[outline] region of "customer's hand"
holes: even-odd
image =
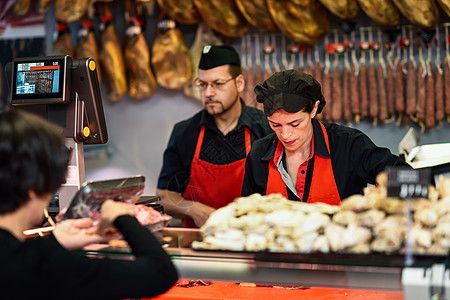
[[[107,240],[104,236],[98,235],[96,227],[92,227],[93,223],[93,220],[89,218],[83,218],[81,219],[74,219],[66,220],[62,222],[58,223],[53,231],[53,234],[57,240],[62,246],[68,250],[72,250],[79,249],[85,246],[93,243],[106,242]]]
[[[98,233],[101,235],[105,235],[107,236],[111,234],[116,232],[113,223],[116,218],[123,215],[128,215],[135,216],[134,211],[130,209],[128,205],[124,203],[111,200],[106,200],[102,205],[100,211],[100,219],[98,225]]]

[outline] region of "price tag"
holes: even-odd
[[[428,196],[429,187],[431,176],[431,170],[427,168],[414,170],[410,169],[398,168],[393,168],[388,170],[388,185],[387,189],[388,197],[397,197],[401,199],[422,198],[427,198]]]

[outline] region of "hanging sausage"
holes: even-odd
[[[436,122],[435,111],[436,104],[435,101],[435,84],[432,67],[431,60],[431,46],[432,45],[428,44],[428,55],[426,63],[427,68],[426,87],[426,94],[425,117],[425,128],[429,129],[434,127]]]
[[[255,85],[261,83],[265,80],[265,76],[261,63],[261,53],[260,40],[260,36],[256,34],[255,41],[255,50],[256,48],[255,54],[256,58],[255,59],[255,68],[254,79]],[[262,103],[256,102],[256,98],[255,97],[256,107],[259,109],[263,111],[263,105]],[[253,86],[253,90],[254,92],[254,88]]]
[[[283,34],[281,42],[281,62],[282,60],[281,70],[286,70],[289,68],[289,64],[287,60],[287,49],[286,42],[286,38]]]
[[[450,49],[449,51],[450,45],[450,40],[448,40],[449,34],[448,30],[449,26],[445,26],[445,37],[447,37],[446,46],[446,56],[444,60],[443,67],[444,82],[446,83],[444,86],[444,94],[445,112],[447,117],[447,121],[450,122],[450,85],[447,83],[450,82]]]
[[[379,115],[378,117],[380,122],[386,122],[389,117],[389,112],[387,100],[388,100],[387,95],[386,79],[387,75],[386,64],[384,60],[383,55],[381,40],[381,30],[378,31],[379,38],[378,38],[380,46],[378,54],[378,64],[376,72],[377,74],[377,81],[379,92]]]
[[[126,73],[121,45],[116,32],[115,26],[113,22],[113,17],[109,6],[109,2],[95,2],[96,8],[101,19],[100,32],[100,58],[103,74],[103,79],[106,83],[107,89],[107,98],[111,101],[117,102],[123,97],[127,90],[127,86]]]
[[[281,70],[281,68],[278,63],[277,54],[278,51],[279,53],[279,48],[277,49],[276,47],[277,43],[275,34],[272,34],[271,37],[271,44],[273,48],[273,51],[270,53],[272,62],[272,74]]]
[[[192,0],[157,0],[158,4],[161,9],[172,19],[180,23],[187,24],[194,24],[201,21],[201,17],[194,4]]]
[[[313,66],[312,57],[311,50],[312,52],[311,46],[308,46],[307,49],[307,54],[306,67],[304,71],[306,73],[310,75],[312,75]]]
[[[332,87],[331,68],[331,64],[329,56],[329,53],[328,48],[325,53],[325,60],[323,72],[322,93],[324,98],[327,104],[323,107],[322,116],[323,114],[322,119],[327,122],[331,120],[332,93]],[[327,48],[328,42],[328,35],[325,39],[325,44]]]
[[[409,62],[407,70],[407,75],[405,87],[406,91],[406,99],[405,114],[409,116],[410,119],[415,120],[416,108],[417,103],[416,80],[417,82],[416,64],[414,55],[413,50],[412,35],[412,31],[411,29],[409,40],[412,42],[408,42],[409,46]]]
[[[264,76],[263,81],[265,80],[273,74],[273,70],[269,63],[269,60],[271,56],[275,49],[273,45],[269,44],[269,38],[266,34],[265,39],[265,43],[262,47],[262,49],[264,56]]]
[[[247,35],[241,38],[243,46],[241,50],[243,63],[242,64],[242,73],[245,79],[245,87],[242,95],[245,102],[247,106],[256,107],[256,96],[254,92],[254,88],[257,83],[255,81],[255,77],[253,67],[251,40],[250,35]]]
[[[435,74],[435,91],[436,113],[436,122],[441,123],[445,117],[444,94],[444,82],[442,65],[440,51],[439,31],[439,27],[436,25],[436,52],[435,65],[436,69]]]
[[[423,131],[425,127],[424,123],[425,121],[425,114],[426,96],[427,98],[426,89],[426,83],[427,69],[425,61],[423,57],[423,53],[422,46],[419,46],[419,63],[417,73],[417,117],[419,124]]]
[[[249,24],[242,15],[237,7],[236,3],[233,1],[202,0],[201,0],[194,0],[194,3],[202,18],[206,22],[216,31],[219,32],[225,36],[232,37],[239,37],[245,34],[249,28]]]
[[[369,91],[368,95],[369,103],[369,116],[373,121],[373,125],[376,126],[378,121],[379,111],[379,88],[377,78],[375,65],[374,52],[379,50],[379,44],[373,42],[373,35],[372,28],[370,28],[368,33],[370,44],[369,56],[368,79],[368,83]]]
[[[370,43],[364,40],[364,35],[361,29],[361,39],[362,41],[358,44],[362,52],[360,57],[359,76],[359,84],[360,106],[360,111],[361,119],[365,119],[369,114],[369,104],[368,81],[368,77],[366,63],[366,51],[370,48]]]
[[[278,29],[277,25],[274,22],[270,14],[265,0],[235,0],[237,6],[239,10],[245,18],[250,24],[263,30],[270,31],[277,31]]]
[[[322,86],[323,88],[323,67],[321,61],[320,62],[319,51],[318,46],[315,46],[315,63],[313,68],[312,75]],[[321,114],[316,114],[315,118],[320,121],[321,120],[323,119],[323,113],[319,113]],[[298,49],[300,48],[298,47],[297,47]]]
[[[395,79],[394,74],[395,70],[393,50],[391,42],[385,42],[385,46],[387,50],[386,61],[386,82],[387,100],[387,104],[388,114],[390,117],[386,122],[392,121],[395,117]]]
[[[400,40],[397,49],[397,56],[394,63],[395,69],[394,68],[395,90],[395,111],[398,115],[398,124],[400,125],[402,121],[405,110],[405,99],[404,70],[403,72],[404,66],[403,62],[401,58],[401,53],[404,46],[402,44],[402,40]]]
[[[346,49],[344,53],[344,66],[342,80],[342,89],[343,111],[343,120],[349,123],[352,119],[351,102],[351,94],[350,96],[351,91],[350,87],[351,73],[351,68],[349,60],[349,50],[350,50],[347,46]]]
[[[360,69],[358,60],[356,56],[355,41],[355,34],[353,31],[352,36],[352,42],[348,43],[348,47],[350,47],[351,53],[352,65],[351,63],[350,83],[350,87],[351,95],[350,93],[351,110],[356,122],[359,123],[360,119],[361,110],[360,109],[360,104],[359,81],[359,69]]]
[[[343,111],[342,104],[343,102],[342,97],[342,81],[339,64],[339,57],[345,49],[342,45],[339,44],[338,33],[336,30],[335,35],[334,51],[333,72],[332,91],[333,95],[332,96],[333,98],[331,108],[331,120],[336,123],[342,119],[342,109]]]
[[[299,1],[295,0],[267,0],[267,5],[270,13],[274,21],[283,34],[284,34],[290,39],[295,42],[304,43],[311,45],[315,44],[322,40],[327,34],[329,30],[329,19],[326,11],[318,1],[312,0]]]

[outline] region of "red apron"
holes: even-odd
[[[200,132],[197,142],[195,153],[191,165],[191,174],[189,182],[183,196],[186,200],[197,201],[217,209],[224,206],[233,201],[236,197],[240,197],[245,170],[245,158],[226,165],[215,165],[202,160],[199,157],[203,141],[206,126],[202,126]],[[245,128],[245,147],[247,156],[251,147],[251,137],[248,128]],[[192,219],[186,219],[181,221],[184,227],[195,228],[197,227]]]
[[[333,205],[339,205],[341,201],[336,184],[330,158],[325,158],[316,152],[314,156],[314,168],[307,203],[322,202]],[[266,193],[268,195],[272,193],[281,193],[284,197],[288,198],[286,185],[282,179],[277,167],[272,159],[269,163],[269,172]],[[319,122],[323,133],[328,151],[329,151],[329,142],[327,133],[323,124]]]

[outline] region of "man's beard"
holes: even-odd
[[[239,94],[237,94],[236,97],[236,99],[226,108],[222,102],[214,100],[208,100],[206,101],[204,106],[210,115],[220,115],[225,113],[233,107],[237,100],[238,102],[239,100]],[[209,101],[210,102],[214,102],[216,105],[211,107],[212,106],[208,106]],[[217,104],[220,106],[221,107],[217,107]]]

